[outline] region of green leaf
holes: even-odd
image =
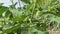
[[[26,3],[30,3],[30,0],[20,0]]]
[[[3,6],[0,6],[0,16],[3,12],[8,11],[8,8]]]
[[[15,9],[17,7],[15,7],[17,4],[17,2],[12,5],[10,5],[10,8],[14,9],[13,8]]]
[[[20,10],[20,11],[17,9],[10,9],[10,13],[11,12],[13,16],[12,20],[19,21],[25,21],[23,20],[27,17],[24,15],[24,11]]]
[[[39,31],[39,33],[37,34],[50,34],[47,32]]]
[[[3,30],[2,34],[7,33],[12,31],[16,31],[19,27],[20,29],[20,24],[16,24],[15,26],[10,26],[9,29],[6,25],[7,28],[3,28]]]
[[[4,3],[0,3],[0,6],[4,5],[2,4]]]
[[[50,34],[48,32],[42,31],[36,29],[32,29],[32,33],[35,34]]]
[[[53,21],[57,21],[55,22],[60,23],[60,17],[52,15],[54,16],[50,18],[52,22]]]
[[[8,10],[5,14],[5,17],[12,17],[12,13]]]

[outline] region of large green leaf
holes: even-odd
[[[13,17],[12,19],[16,21],[22,21],[27,17],[24,15],[24,11],[20,10],[20,11],[17,9],[11,9],[10,12],[12,13]]]
[[[50,18],[52,22],[53,21],[57,21],[55,22],[60,23],[60,17],[52,15],[54,16]]]

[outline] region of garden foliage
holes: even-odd
[[[14,4],[12,0],[11,0],[12,4],[11,6],[10,4],[10,7],[1,6],[4,4],[2,3],[0,3],[0,34],[6,34],[4,33],[9,34],[16,34],[14,33],[19,34],[48,34],[50,33],[46,32],[46,30],[51,29],[52,30],[56,30],[60,28],[59,25],[60,27],[60,0],[18,0],[19,2],[15,3]],[[19,3],[20,6],[21,4],[20,5],[20,1],[26,4],[22,7],[15,8],[17,7],[14,7],[18,4],[17,3]],[[2,15],[3,13],[4,15],[5,16]]]

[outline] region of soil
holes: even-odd
[[[60,34],[60,30],[55,31],[49,30],[46,31],[50,33],[48,34]]]

